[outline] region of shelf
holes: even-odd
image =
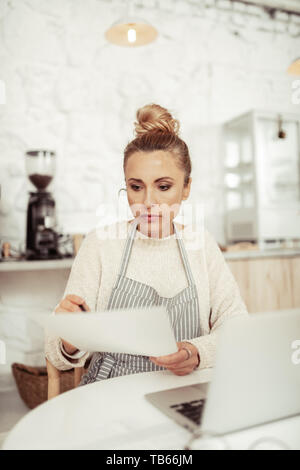
[[[280,249],[276,248],[272,249],[270,248],[265,250],[251,250],[231,251],[223,252],[224,257],[227,261],[236,260],[248,259],[267,258],[281,258],[300,257],[300,248],[284,248]]]
[[[66,269],[70,269],[73,263],[74,259],[73,257],[71,258],[67,258],[55,260],[34,260],[30,261],[26,260],[14,261],[0,261],[0,272],[28,271],[45,270]]]

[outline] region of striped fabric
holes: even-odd
[[[133,222],[132,226],[126,241],[122,257],[120,272],[111,293],[107,308],[107,310],[159,306],[166,306],[170,321],[173,328],[176,341],[188,340],[200,336],[200,322],[198,296],[197,289],[193,277],[184,245],[173,222],[173,225],[181,256],[184,265],[188,280],[188,286],[173,297],[169,298],[160,296],[154,288],[148,285],[126,277],[126,272],[139,219],[137,217]],[[156,365],[146,356],[121,353],[95,352],[93,356],[87,373],[81,378],[80,386],[97,381],[118,376],[153,371],[164,370],[164,367]]]

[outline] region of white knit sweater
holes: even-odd
[[[237,284],[217,244],[209,232],[205,229],[201,232],[191,232],[191,226],[186,226],[182,231],[182,226],[175,224],[184,243],[198,292],[201,336],[187,340],[196,346],[200,355],[199,369],[214,366],[218,330],[227,318],[239,315],[248,315],[246,307],[241,298]],[[130,224],[127,220],[91,230],[85,237],[74,260],[63,297],[71,293],[83,297],[91,310],[102,311],[106,310],[113,285],[120,270],[121,258]],[[173,297],[189,284],[181,258],[175,234],[162,238],[149,237],[136,230],[126,276],[152,286],[160,296]],[[86,353],[79,359],[67,359],[62,353],[62,343],[60,338],[45,333],[45,355],[58,370],[65,370],[83,366],[90,353]]]

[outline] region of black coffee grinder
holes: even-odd
[[[47,192],[46,189],[54,177],[55,169],[55,152],[44,150],[34,150],[26,152],[26,170],[29,178],[38,191],[29,191],[30,196],[28,204],[27,215],[26,257],[29,260],[37,260],[58,259],[63,258],[58,249],[58,240],[59,236],[55,230],[56,223],[55,208],[55,202],[50,192]]]

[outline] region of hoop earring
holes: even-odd
[[[118,192],[118,198],[120,195],[120,193],[122,190],[127,191],[127,189],[125,188],[121,188]]]

